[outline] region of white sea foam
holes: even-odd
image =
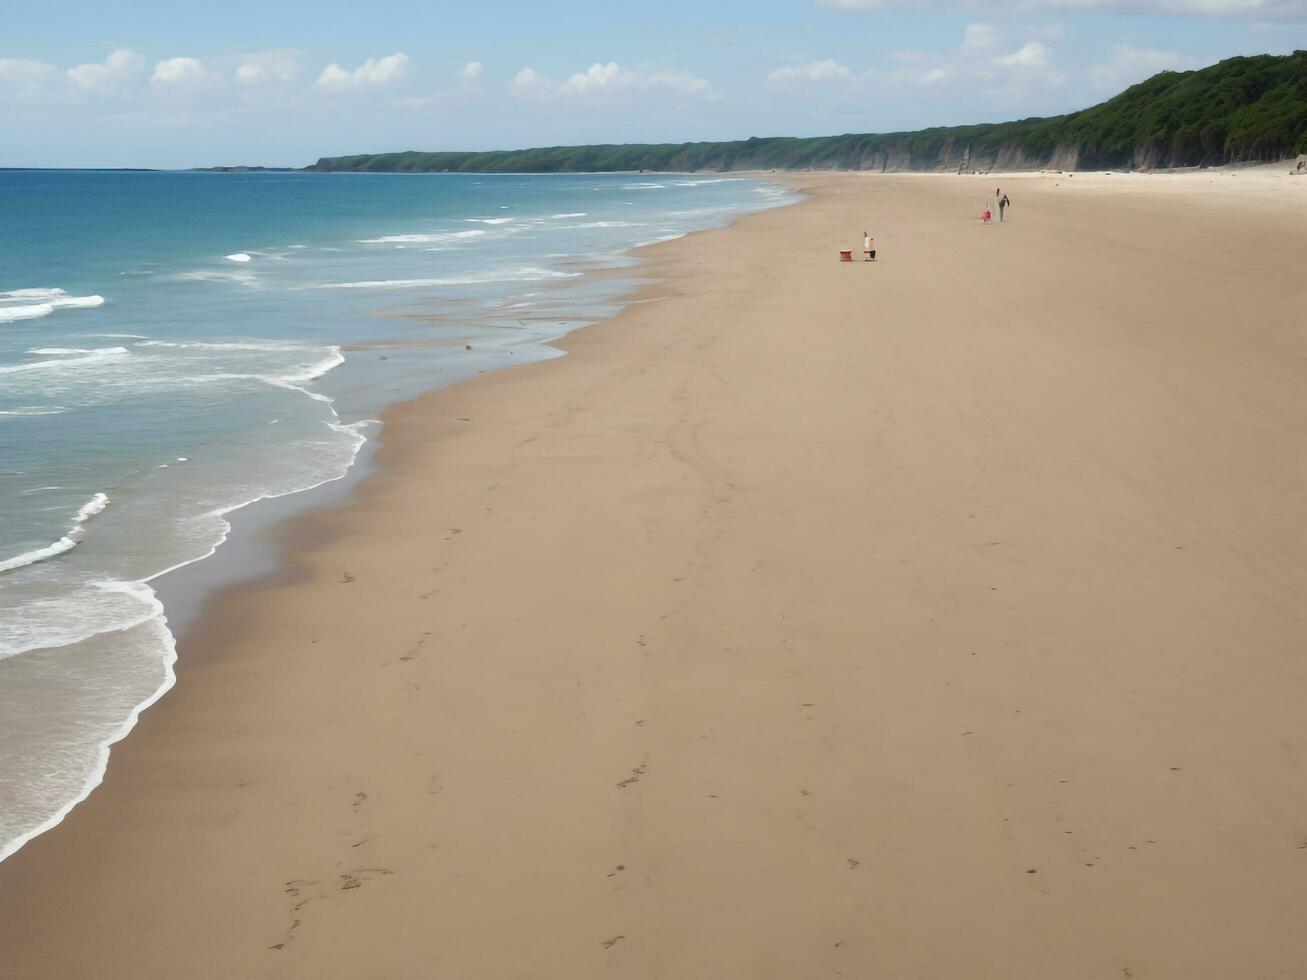
[[[324,357],[290,373],[274,376],[260,375],[259,379],[275,385],[297,387],[308,383],[324,376],[346,360],[339,347],[332,347]],[[329,403],[333,400],[320,393],[305,391],[306,395]]]
[[[0,573],[8,572],[12,570],[30,565],[64,553],[77,546],[77,541],[69,536],[63,536],[57,541],[50,545],[23,553],[4,561],[0,561]]]
[[[182,281],[199,281],[232,282],[251,287],[255,287],[261,285],[257,275],[252,272],[244,270],[194,270],[180,273],[172,278]]]
[[[84,801],[103,780],[110,753],[110,746],[121,740],[135,727],[141,712],[148,708],[175,685],[176,640],[168,628],[162,605],[149,586],[137,583],[121,582],[99,583],[103,591],[127,595],[148,606],[150,615],[132,627],[151,633],[154,644],[159,651],[162,679],[152,693],[133,708],[120,726],[97,742],[95,764],[76,793],[40,824],[0,844],[0,861],[5,860],[31,840],[58,825],[75,806]]]
[[[16,376],[50,370],[65,371],[70,368],[76,370],[88,367],[98,366],[130,356],[128,350],[122,347],[100,348],[88,354],[75,356],[59,355],[57,359],[36,361],[0,367],[0,376]]]
[[[12,409],[0,410],[0,416],[9,416],[20,417],[54,415],[66,413],[69,409],[62,406],[21,406]]]
[[[135,345],[142,348],[158,348],[184,350],[256,351],[294,351],[307,349],[304,345],[271,341],[258,341],[254,340],[234,342],[221,342],[191,341],[181,342],[150,340],[146,339]]]
[[[645,223],[616,220],[601,220],[568,226],[564,230],[600,229],[615,228],[646,227]]]
[[[241,252],[225,255],[224,257],[226,260],[237,263],[247,263],[252,261],[252,257],[249,253]]]
[[[74,523],[79,524],[83,523],[91,517],[101,513],[108,505],[109,499],[105,493],[97,492],[92,499],[80,508],[74,518]]]
[[[641,190],[664,189],[667,185],[662,183],[650,182],[638,182],[622,185],[622,190]]]
[[[550,219],[557,220],[579,218],[588,216],[588,212],[575,212],[571,213],[561,213],[552,215]]]
[[[676,232],[672,233],[667,233],[649,240],[640,242],[634,247],[641,248],[676,240],[684,237],[688,233],[683,232]]]
[[[359,244],[425,244],[473,239],[487,234],[486,230],[478,229],[464,231],[426,234],[406,234],[387,236],[376,238],[359,240]]]
[[[91,308],[103,305],[105,299],[100,295],[70,296],[64,290],[56,288],[30,288],[0,292],[0,324],[46,317],[60,309]]]
[[[85,534],[83,526],[91,517],[102,512],[110,501],[104,493],[96,493],[92,499],[78,510],[72,521],[73,526],[68,533],[55,542],[42,548],[32,550],[0,562],[0,574],[50,559],[75,548]]]
[[[515,219],[511,217],[498,217],[494,218],[480,218],[464,219],[470,223],[478,223],[492,225],[500,225],[512,222]]]
[[[345,289],[399,289],[484,284],[488,283],[520,281],[537,281],[560,278],[574,278],[582,273],[565,272],[535,267],[520,267],[458,277],[368,281],[321,284],[320,288]]]

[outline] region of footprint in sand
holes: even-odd
[[[370,878],[380,875],[389,875],[395,873],[389,869],[359,869],[352,872],[343,873],[339,875],[340,885],[340,890],[350,890],[360,888]]]
[[[642,776],[647,773],[648,763],[647,760],[638,767],[631,770],[631,775],[617,783],[616,786],[623,789],[639,781]]]

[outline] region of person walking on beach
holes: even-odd
[[[874,238],[868,232],[864,231],[864,245],[863,250],[866,257],[866,261],[875,261],[876,257],[876,247]]]
[[[1007,195],[1003,194],[998,201],[998,205],[1000,216],[1000,222],[1004,221],[1004,214],[1006,207],[1010,206],[1011,202]]]

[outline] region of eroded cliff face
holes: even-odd
[[[907,143],[865,153],[851,159],[833,158],[812,169],[853,170],[888,173],[911,172],[929,172],[946,173],[1002,171],[1023,171],[1043,169],[1075,170],[1079,167],[1083,149],[1078,146],[1058,146],[1051,153],[1033,155],[1017,145],[978,149],[964,143],[948,142],[925,155],[914,153]],[[736,161],[737,168],[748,169],[748,161]]]
[[[798,169],[813,170],[854,170],[887,173],[916,172],[952,173],[1057,170],[1067,171],[1120,169],[1124,165],[1130,169],[1144,171],[1162,168],[1220,165],[1258,160],[1230,160],[1225,158],[1197,161],[1191,157],[1180,157],[1157,144],[1137,147],[1126,162],[1114,155],[1105,156],[1100,149],[1082,144],[1062,144],[1045,153],[1033,153],[1018,144],[978,148],[963,143],[949,142],[924,152],[914,152],[909,143],[898,144],[849,157],[835,156]],[[771,165],[761,160],[754,162],[746,158],[735,159],[727,169],[771,169]]]

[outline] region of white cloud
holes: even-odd
[[[240,55],[235,73],[236,81],[242,85],[248,86],[291,81],[300,74],[301,68],[297,52],[292,50],[269,50]]]
[[[175,57],[159,61],[155,66],[150,79],[150,84],[161,90],[197,89],[207,87],[220,81],[220,77],[207,69],[198,59],[187,57]]]
[[[966,26],[961,47],[965,50],[977,50],[990,48],[997,44],[999,39],[999,31],[989,23],[971,23]]]
[[[638,83],[648,86],[669,89],[687,94],[707,93],[711,88],[711,84],[707,80],[688,73],[664,71],[638,77]]]
[[[1307,0],[817,0],[822,7],[854,11],[869,11],[893,8],[922,10],[953,7],[1002,11],[1028,11],[1034,9],[1106,10],[1181,16],[1237,17],[1261,21],[1284,21],[1307,17]]]
[[[1024,68],[1045,67],[1049,64],[1051,52],[1049,48],[1039,41],[1031,41],[1009,55],[997,57],[994,63],[1006,67],[1020,67]]]
[[[1293,19],[1307,15],[1307,0],[1040,0],[1046,5],[1077,9],[1103,9],[1162,14],[1225,17],[1247,17],[1262,20],[1274,20]]]
[[[370,58],[354,70],[345,70],[335,63],[330,64],[322,71],[317,80],[318,85],[328,89],[340,90],[387,85],[395,81],[403,75],[407,68],[410,59],[402,51],[382,58]]]
[[[1008,103],[1045,90],[1050,86],[1063,84],[1067,76],[1054,65],[1053,50],[1041,41],[1029,40],[1010,53],[1000,55],[996,49],[1000,41],[1000,33],[989,24],[974,23],[967,26],[959,43],[953,49],[931,53],[915,52],[896,52],[886,57],[897,66],[877,75],[890,83],[921,87],[937,86],[960,90],[965,88]]]
[[[682,94],[701,94],[709,92],[711,87],[708,81],[688,73],[668,71],[645,73],[623,68],[615,62],[593,64],[586,71],[575,73],[558,87],[558,93],[582,97],[609,94],[628,93],[638,90],[662,89]],[[534,85],[540,76],[530,82]]]
[[[772,70],[768,75],[771,80],[781,82],[816,82],[847,79],[851,78],[853,74],[849,68],[832,60],[829,59],[796,66],[786,66]]]
[[[56,72],[55,66],[37,60],[25,59],[0,58],[0,89],[11,88],[24,93],[35,92],[48,77]]]
[[[513,94],[521,96],[537,96],[545,94],[551,89],[550,82],[546,77],[529,67],[525,67],[516,74],[509,86]]]
[[[477,61],[473,61],[466,64],[460,72],[461,76],[466,79],[474,79],[480,76],[483,70],[483,65]]]
[[[561,87],[563,91],[583,95],[606,89],[610,90],[616,87],[633,84],[633,73],[623,71],[616,62],[604,64],[595,63],[584,72],[572,75]]]
[[[146,61],[142,55],[125,49],[119,49],[111,53],[104,62],[78,65],[66,71],[67,78],[73,87],[84,92],[102,94],[115,91],[143,75]]]
[[[1200,61],[1174,52],[1140,49],[1124,45],[1114,46],[1112,57],[1109,61],[1094,65],[1091,74],[1094,84],[1102,88],[1119,90],[1143,80],[1163,70],[1186,70],[1200,66]]]

